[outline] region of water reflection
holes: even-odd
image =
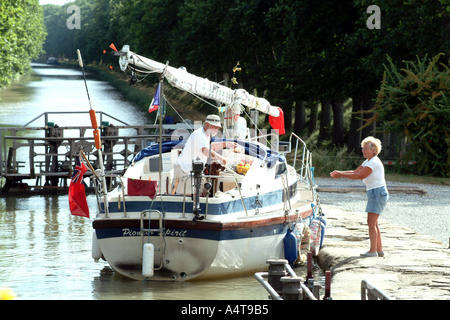
[[[133,281],[114,273],[107,263],[101,260],[96,264],[91,257],[92,220],[71,215],[68,206],[68,200],[66,195],[54,196],[14,197],[7,196],[0,199],[0,268],[0,287],[10,287],[20,299],[134,299],[157,300],[264,300],[269,296],[252,275],[243,277],[210,281],[196,281],[180,283],[141,281]],[[93,209],[96,204],[95,196],[88,196],[88,205]],[[305,276],[305,268],[299,268],[295,271],[301,276]]]
[[[63,298],[67,286],[72,282],[74,275],[80,274],[79,270],[83,263],[92,262],[90,258],[90,246],[91,225],[89,220],[71,216],[68,207],[67,196],[54,196],[16,197],[4,196],[0,201],[0,239],[2,255],[0,259],[0,285],[12,288],[19,298],[32,299]]]

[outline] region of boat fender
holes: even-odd
[[[324,215],[320,216],[321,229],[320,238],[320,242],[319,244],[321,249],[322,247],[324,238],[326,227],[326,221]]]
[[[308,226],[304,223],[297,223],[294,229],[294,235],[296,236],[297,240],[297,246],[298,256],[296,262],[295,260],[295,265],[303,265],[306,263],[307,259],[307,254],[310,250],[310,231]]]
[[[302,264],[305,264],[307,260],[307,255],[309,251],[310,253],[310,245],[311,235],[310,230],[308,226],[305,226],[305,229],[301,240],[300,247],[300,261],[298,261]]]
[[[100,247],[98,241],[96,234],[96,233],[95,229],[93,232],[92,239],[92,257],[96,263],[101,257],[102,259],[102,255],[103,255]]]
[[[293,266],[298,256],[297,243],[297,239],[294,234],[290,228],[288,228],[287,232],[284,238],[284,248],[285,258],[289,263],[292,267]]]
[[[322,216],[318,216],[312,221],[310,225],[311,237],[311,251],[317,256],[319,251],[322,246],[325,232],[326,224],[325,218]]]
[[[153,244],[149,243],[145,243],[143,246],[143,254],[142,271],[142,275],[145,277],[152,277],[154,273],[154,268],[153,270],[154,262],[154,248]]]

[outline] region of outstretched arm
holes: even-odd
[[[228,141],[225,141],[221,142],[212,142],[211,144],[212,150],[220,150],[228,147],[229,148],[235,148],[237,147],[237,143],[235,142]]]
[[[330,176],[336,179],[341,178],[345,178],[349,179],[360,180],[364,179],[372,173],[372,169],[370,167],[364,166],[366,167],[360,166],[355,170],[353,171],[336,171],[336,170],[330,173]]]
[[[212,148],[211,153],[211,158],[217,160],[218,160],[223,163],[221,164],[226,164],[226,158],[225,158],[214,150],[214,148]],[[207,147],[203,147],[202,149],[202,153],[207,157],[209,157],[209,149]]]

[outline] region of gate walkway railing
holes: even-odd
[[[83,114],[85,114],[88,123],[88,112],[46,112],[26,123],[23,127],[0,127],[0,174],[4,191],[10,186],[23,180],[36,179],[36,186],[42,186],[41,178],[45,178],[44,186],[67,186],[67,179],[71,179],[75,155],[82,149],[93,165],[98,164],[98,158],[91,126],[59,126],[51,120],[51,115],[59,115],[58,121],[82,122]],[[126,169],[133,156],[143,148],[148,146],[150,142],[157,142],[160,136],[155,131],[160,127],[155,125],[130,125],[121,120],[102,112],[98,112],[100,121],[101,137],[103,145],[104,166],[107,171],[120,173]],[[32,127],[31,124],[44,120],[43,126]],[[112,125],[108,120],[112,120],[118,125]],[[164,139],[168,139],[169,135],[164,135]],[[87,171],[86,176],[91,174]]]

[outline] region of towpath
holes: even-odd
[[[450,300],[450,250],[448,246],[429,236],[421,234],[409,228],[383,219],[379,221],[383,242],[385,257],[374,257],[366,258],[360,257],[360,253],[366,252],[369,247],[369,243],[366,214],[361,212],[348,211],[340,207],[323,204],[323,209],[327,222],[326,234],[323,247],[318,258],[319,264],[323,269],[332,271],[331,295],[334,300],[361,300],[361,281],[366,280],[385,293],[392,299],[401,300]]]
[[[449,247],[450,227],[450,186],[443,185],[405,183],[386,181],[390,195],[388,205],[379,220],[385,257],[361,258],[360,254],[366,252],[369,246],[367,215],[364,211],[367,199],[362,181],[323,177],[316,179],[321,201],[327,221],[326,237],[319,258],[321,265],[333,273],[331,291],[333,299],[360,299],[360,286],[363,279],[368,281],[394,299],[407,299],[430,300],[437,299],[450,300],[450,251]]]

